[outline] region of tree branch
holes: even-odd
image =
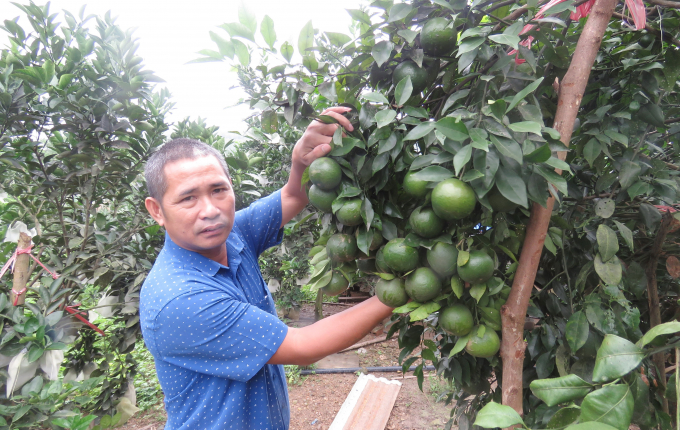
[[[518,413],[523,414],[523,363],[526,346],[524,339],[524,322],[534,282],[554,204],[554,196],[548,199],[545,208],[535,203],[533,204],[526,236],[510,294],[505,305],[501,308],[502,330],[501,356],[503,361],[502,404],[513,407]],[[553,127],[560,132],[562,142],[569,147],[574,124],[590,74],[604,34],[618,0],[598,0],[595,4],[577,44],[569,69],[563,79],[560,87],[557,110]],[[566,152],[561,152],[557,155],[564,161]],[[557,168],[556,173],[562,173]]]
[[[668,233],[673,220],[672,214],[668,210],[662,218],[660,226],[655,238],[650,254],[650,258],[645,269],[647,280],[647,285],[648,301],[650,316],[650,329],[661,324],[660,304],[657,285],[656,272],[659,258],[662,251],[662,247]],[[663,408],[664,412],[669,413],[669,408],[668,401],[664,397],[666,383],[665,358],[663,353],[658,353],[651,356],[657,370],[657,379],[659,383],[658,391],[663,399]]]

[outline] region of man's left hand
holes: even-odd
[[[341,126],[350,131],[354,130],[349,120],[341,114],[351,110],[351,108],[345,107],[333,107],[323,111],[321,115],[326,115],[335,118],[339,124],[327,124],[317,121],[313,121],[308,127],[302,137],[296,144],[293,150],[292,157],[293,166],[307,167],[315,160],[326,155],[331,152],[331,148],[330,144],[333,136],[337,128]]]

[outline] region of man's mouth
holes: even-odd
[[[204,234],[209,234],[220,230],[223,229],[224,226],[220,224],[221,225],[216,225],[207,227],[200,231],[202,232],[199,233]]]

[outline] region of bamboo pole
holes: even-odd
[[[30,256],[27,254],[18,254],[14,264],[14,269],[13,286],[10,295],[10,299],[13,304],[19,305],[23,305],[25,300],[25,291],[21,294],[17,294],[17,292],[21,292],[26,288],[29,276],[29,266]],[[31,237],[25,233],[21,231],[18,243],[17,250],[25,249],[31,246]]]

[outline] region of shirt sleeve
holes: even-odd
[[[278,349],[287,334],[288,327],[276,317],[252,305],[236,300],[223,291],[207,286],[201,286],[202,290],[177,297],[168,303],[156,317],[156,348],[164,361],[196,372],[244,382],[253,377],[270,359]]]
[[[283,235],[283,230],[281,227],[282,218],[281,191],[279,190],[270,195],[254,202],[248,207],[237,212],[236,215],[236,222],[241,233],[242,238],[246,244],[258,256],[265,250],[281,242]]]

